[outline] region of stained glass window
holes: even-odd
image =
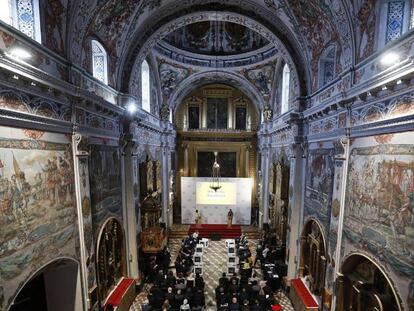
[[[400,37],[403,31],[404,13],[404,9],[405,1],[390,1],[388,4],[387,20],[386,39],[386,43],[391,41]]]
[[[105,50],[102,45],[98,42],[94,40],[92,40],[92,50],[93,72],[93,76],[98,80],[106,84],[107,84],[107,55]]]
[[[39,5],[38,0],[0,0],[0,4],[1,8],[0,13],[0,19],[10,25],[20,30],[24,34],[33,39],[41,43],[41,35],[39,17]]]
[[[289,103],[290,81],[290,69],[289,67],[286,63],[283,69],[282,84],[282,86],[281,113],[285,113],[288,109]]]
[[[142,107],[145,111],[150,112],[151,112],[150,107],[150,99],[151,101],[150,92],[150,69],[148,63],[144,60],[141,66],[141,93]]]

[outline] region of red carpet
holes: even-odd
[[[306,287],[301,279],[291,279],[291,284],[302,301],[306,308],[318,308],[318,304],[317,303]]]
[[[111,305],[115,307],[120,305],[121,301],[130,289],[135,283],[136,282],[132,279],[124,278],[117,286],[108,299],[106,303],[106,305],[113,304]]]
[[[198,230],[199,232],[199,236],[203,238],[210,238],[212,234],[216,234],[225,239],[234,238],[239,237],[241,234],[241,226],[239,225],[233,225],[230,227],[227,226],[227,224],[206,224],[198,225],[192,224],[189,229],[188,234],[192,234],[194,231]]]

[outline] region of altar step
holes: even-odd
[[[191,225],[173,225],[169,230],[169,238],[172,239],[181,239],[185,238],[188,234],[190,226]],[[246,235],[248,239],[254,240],[258,240],[261,239],[263,231],[259,228],[251,226],[241,226],[241,231]]]

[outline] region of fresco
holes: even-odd
[[[89,165],[90,175],[91,204],[93,228],[94,236],[96,236],[101,225],[106,218],[110,216],[114,216],[118,218],[122,218],[122,197],[121,164],[119,149],[112,147],[93,145],[90,155],[90,163]]]
[[[73,168],[73,162],[70,141],[63,135],[36,131],[12,129],[0,126],[0,277],[0,284],[9,284],[4,289],[4,299],[5,303],[14,293],[20,283],[46,262],[60,255],[75,256],[75,242],[76,230],[74,226],[76,217],[76,209]]]
[[[246,69],[241,72],[248,80],[254,84],[263,96],[266,101],[270,100],[273,81],[274,79],[275,63],[268,63],[270,64],[256,66],[252,69]]]
[[[333,161],[334,149],[327,149],[319,148],[321,149],[310,150],[308,155],[306,173],[306,184],[305,199],[304,203],[305,207],[304,213],[306,217],[316,217],[324,226],[327,233],[328,230],[331,213],[331,206],[333,183],[334,165]]]
[[[344,222],[344,231],[345,241],[355,247],[369,252],[390,267],[400,280],[405,279],[407,283],[401,286],[406,290],[408,286],[408,280],[412,280],[414,276],[414,216],[413,212],[414,206],[414,133],[380,136],[356,140],[350,154],[348,174],[348,180],[346,198],[346,206]]]
[[[191,74],[192,70],[181,66],[180,65],[167,63],[164,59],[160,59],[162,60],[158,60],[159,74],[161,84],[161,88],[164,100],[169,98],[172,92],[176,89],[180,82],[181,82]]]
[[[51,49],[57,53],[62,54],[65,52],[66,28],[67,6],[67,0],[49,0],[47,1],[41,1],[43,17],[44,17],[44,28],[45,34],[43,42],[47,47]]]

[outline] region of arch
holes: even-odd
[[[47,262],[40,267],[29,275],[26,279],[19,287],[16,291],[12,298],[10,300],[11,304],[5,309],[9,311],[13,310],[13,306],[16,301],[21,293],[22,293],[24,288],[37,277],[49,269],[56,267],[66,266],[62,263],[64,263],[68,266],[76,265],[77,269],[76,270],[77,278],[80,274],[79,267],[80,263],[77,259],[67,256],[59,256]],[[65,285],[68,285],[68,280],[66,280]],[[65,295],[68,295],[67,291],[65,291]],[[75,302],[75,299],[72,300]]]
[[[258,90],[245,79],[233,73],[222,71],[210,71],[206,72],[202,72],[192,75],[183,81],[175,91],[171,95],[167,103],[169,108],[176,112],[176,105],[182,102],[185,97],[192,91],[197,88],[199,88],[208,84],[219,83],[225,84],[237,88],[248,96],[252,103],[257,103],[254,105],[259,115],[265,104],[264,99]]]
[[[301,91],[298,70],[294,60],[290,53],[292,49],[288,50],[275,33],[262,23],[253,19],[248,15],[224,11],[216,12],[201,10],[198,12],[189,13],[185,12],[179,17],[172,17],[161,26],[154,27],[149,30],[136,40],[132,40],[137,44],[129,50],[129,54],[123,61],[118,72],[118,81],[124,84],[117,87],[132,94],[136,94],[137,81],[136,80],[138,70],[142,61],[162,38],[176,29],[191,24],[204,21],[227,21],[242,25],[252,29],[259,33],[274,45],[278,49],[281,56],[289,66],[291,68],[294,82],[294,98],[299,96],[305,92]],[[301,75],[303,77],[310,77],[309,67],[304,66],[298,66],[304,70],[307,68],[306,72]],[[301,61],[297,60],[300,63],[304,63],[300,57]],[[308,84],[311,80],[307,79]],[[154,28],[158,29],[154,32]]]
[[[105,49],[101,43],[96,40],[91,40],[92,68],[92,72],[94,77],[98,80],[106,84],[108,83],[108,60],[107,53]]]
[[[126,274],[127,265],[126,260],[126,245],[125,247],[126,238],[124,229],[120,220],[114,217],[108,217],[100,228],[97,240],[96,249],[96,261],[97,275],[98,295],[100,303],[102,304],[108,293],[109,288],[116,283],[115,277],[121,278],[120,277]],[[111,251],[107,251],[110,247],[112,251],[119,248],[120,252],[119,254],[112,253],[111,264],[108,256],[111,256]],[[109,235],[112,229],[113,236]],[[103,238],[107,240],[103,242]],[[119,241],[120,237],[122,241]],[[115,267],[116,264],[119,267]]]
[[[346,287],[353,284],[346,284],[349,282],[348,275],[353,274],[352,278],[358,283],[357,285],[362,291],[364,286],[363,280],[355,280],[356,275],[355,271],[361,264],[365,269],[363,270],[369,274],[370,272],[381,273],[381,276],[386,280],[388,288],[392,293],[394,305],[388,305],[384,310],[391,311],[395,310],[402,311],[402,300],[397,291],[392,280],[387,274],[385,269],[372,257],[366,254],[358,252],[352,252],[343,258],[340,270],[340,279],[338,291],[338,301],[337,306],[338,310],[344,310],[345,304],[352,303],[353,297],[345,296]],[[375,293],[375,300],[384,307],[383,301],[387,299],[380,298],[382,293]],[[381,282],[381,286],[384,286],[383,282]]]
[[[308,283],[309,290],[317,296],[322,297],[325,280],[327,250],[326,237],[325,239],[323,228],[317,219],[313,218],[309,218],[305,224],[302,231],[301,239],[300,268],[299,272],[300,276],[304,276]]]

